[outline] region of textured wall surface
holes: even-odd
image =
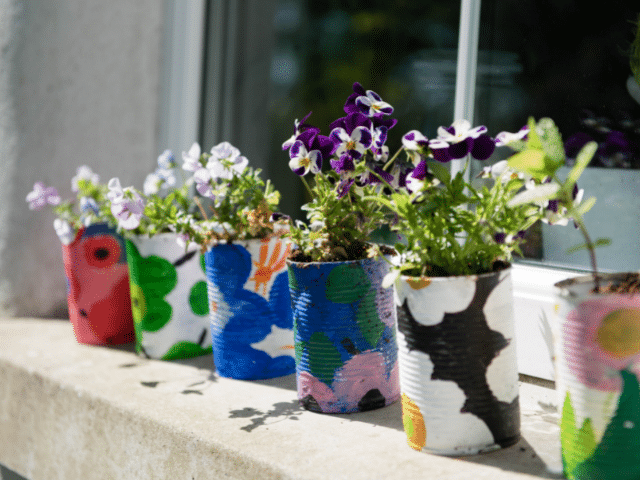
[[[145,175],[154,166],[159,147],[157,143],[163,13],[161,0],[110,0],[58,0],[54,2],[33,2],[25,0],[0,0],[0,312],[11,315],[66,316],[65,284],[59,243],[52,226],[54,217],[50,211],[30,212],[24,198],[38,180],[57,188],[63,199],[71,195],[70,180],[79,165],[86,164],[93,168],[105,183],[113,176],[120,176],[123,185],[132,184],[141,186]]]

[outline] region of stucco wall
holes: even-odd
[[[162,0],[58,0],[54,1],[0,0],[0,313],[9,315],[66,316],[65,284],[60,245],[52,226],[54,217],[50,211],[31,212],[24,199],[37,180],[57,188],[63,198],[71,196],[70,180],[79,165],[88,164],[106,181],[113,176],[119,176],[123,184],[141,185],[145,175],[153,166],[160,149],[158,139],[163,4]]]

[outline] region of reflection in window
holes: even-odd
[[[284,193],[283,203],[288,213],[300,216],[296,209],[304,202],[302,189],[293,203],[286,195],[297,181],[287,170],[288,156],[281,148],[282,142],[291,136],[294,118],[300,119],[312,110],[309,122],[321,128],[327,135],[329,123],[344,114],[342,108],[355,80],[378,93],[395,108],[394,115],[399,124],[389,132],[388,146],[392,149],[401,145],[400,137],[410,129],[420,129],[428,135],[435,135],[437,127],[452,123],[460,4],[445,0],[426,2],[422,0],[364,0],[344,2],[333,1],[317,2],[297,0],[283,0],[276,3],[273,23],[275,34],[274,50],[271,64],[269,96],[270,160],[269,173],[274,183]]]
[[[600,266],[605,269],[626,271],[639,268],[640,208],[640,86],[632,79],[629,58],[630,46],[634,39],[640,8],[635,0],[611,0],[605,8],[589,6],[577,1],[525,1],[483,0],[482,5],[478,83],[479,95],[487,98],[476,101],[476,122],[485,124],[492,133],[503,130],[516,131],[525,123],[528,115],[553,117],[563,135],[568,156],[573,157],[579,148],[591,139],[598,142],[599,150],[590,167],[583,176],[579,186],[585,189],[586,196],[597,196],[598,202],[584,220],[594,237],[610,237],[614,243],[597,251]],[[583,253],[566,254],[567,249],[582,242],[580,235],[570,227],[543,226],[534,231],[526,251],[527,256],[543,260],[549,264],[588,267],[588,257]],[[511,70],[515,75],[505,76],[505,59],[511,57]]]

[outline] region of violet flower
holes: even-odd
[[[135,229],[139,224],[144,211],[144,201],[136,191],[130,187],[123,189],[118,178],[111,178],[108,184],[109,191],[107,196],[111,203],[111,212],[118,221],[119,227],[128,230]]]
[[[34,210],[39,210],[45,206],[50,205],[54,206],[59,204],[61,200],[55,187],[46,187],[43,182],[35,182],[33,189],[26,197],[26,200],[29,204],[29,209]]]
[[[289,151],[290,160],[289,162],[289,166],[293,172],[299,176],[304,176],[311,171],[314,174],[319,173],[321,169],[323,160],[323,156],[320,150],[316,149],[309,151],[302,140],[296,140],[291,147]]]
[[[487,130],[485,126],[480,126],[473,128],[467,120],[456,121],[448,128],[438,127],[438,137],[428,143],[435,159],[441,162],[448,162],[455,159],[461,159],[470,154],[477,160],[486,160],[492,155],[495,148],[495,141],[485,133]]]
[[[310,112],[300,121],[295,118],[294,125],[294,134],[287,140],[282,144],[282,150],[286,150],[290,148],[293,144],[297,140],[301,133],[305,132],[309,132],[313,134],[319,134],[320,129],[304,122],[308,119],[312,112]]]
[[[363,116],[365,120],[369,120],[361,114],[352,114],[347,117],[344,123],[344,127],[337,127],[333,128],[329,136],[334,145],[334,149],[333,154],[340,157],[346,154],[355,159],[359,159],[372,144],[373,138],[370,127],[362,125]]]

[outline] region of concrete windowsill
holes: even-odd
[[[507,449],[474,456],[451,458],[417,452],[408,447],[402,425],[400,403],[375,411],[346,415],[326,415],[307,412],[297,404],[294,375],[265,381],[236,381],[216,376],[211,355],[172,363],[136,357],[132,345],[120,347],[97,347],[76,344],[69,321],[29,319],[0,319],[0,463],[30,480],[81,479],[351,479],[408,479],[415,478],[492,480],[530,478],[560,478],[558,414],[554,390],[521,382],[522,438],[518,444]]]

